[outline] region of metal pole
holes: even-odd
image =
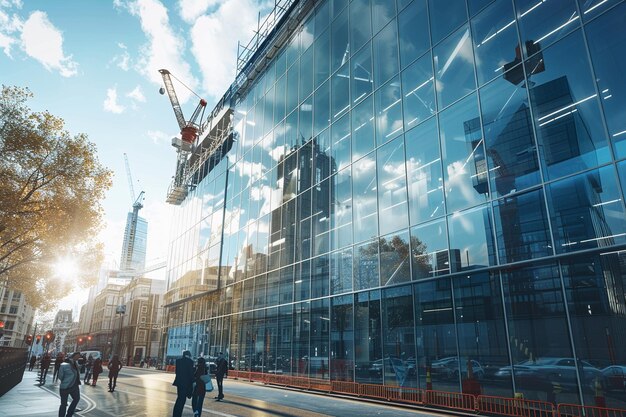
[[[32,355],[32,348],[36,341],[36,334],[38,323],[37,321],[34,328],[33,339],[31,342],[28,355],[28,359],[29,361]]]

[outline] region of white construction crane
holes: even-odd
[[[131,193],[132,211],[129,227],[128,241],[125,243],[125,247],[122,251],[122,263],[121,268],[127,267],[131,264],[133,257],[133,251],[134,251],[139,209],[143,209],[143,204],[145,192],[142,190],[136,199],[133,184],[131,172],[127,154],[124,152],[125,165],[130,193]]]

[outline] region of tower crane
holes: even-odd
[[[124,154],[125,165],[132,202],[132,212],[127,220],[127,229],[122,253],[121,268],[124,269],[129,269],[133,259],[139,214],[139,210],[143,208],[143,203],[145,194],[142,190],[136,199],[133,184],[131,172],[127,154],[125,152]]]
[[[172,144],[177,150],[177,161],[176,170],[173,181],[168,190],[167,202],[173,204],[181,204],[188,192],[188,185],[186,181],[188,166],[188,158],[194,144],[200,134],[202,134],[202,120],[207,103],[188,87],[166,69],[159,70],[164,82],[165,88],[161,87],[158,92],[163,95],[166,91],[169,98],[180,129],[181,139],[175,138],[172,139]],[[200,99],[191,117],[187,122],[185,119],[181,107],[172,82],[172,78],[175,79]],[[195,123],[199,116],[200,118],[199,122]]]

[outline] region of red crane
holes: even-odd
[[[160,69],[159,71],[161,74],[166,88],[162,88],[158,91],[163,94],[167,91],[173,109],[181,131],[181,137],[183,142],[183,146],[189,150],[198,137],[202,132],[202,120],[207,101],[201,98],[173,75],[166,69]],[[200,99],[200,100],[190,119],[186,121],[183,115],[181,107],[172,82],[172,77],[181,83]],[[200,122],[196,123],[197,116],[200,116]]]

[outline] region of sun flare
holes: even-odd
[[[57,260],[53,267],[54,275],[58,277],[71,278],[75,277],[79,270],[78,266],[74,259],[69,258],[61,258]]]

